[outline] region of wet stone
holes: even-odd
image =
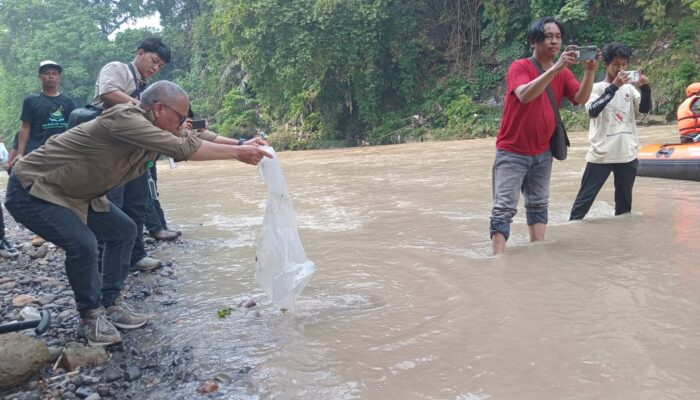
[[[62,394],[61,399],[66,400],[74,400],[79,398],[71,391],[67,391]]]
[[[104,376],[106,382],[109,383],[121,380],[124,375],[121,371],[111,370],[107,372],[106,372]]]
[[[74,316],[77,315],[77,311],[69,309],[61,312],[58,314],[58,318],[61,320],[66,320],[70,319]]]
[[[253,368],[249,366],[245,366],[241,368],[240,368],[238,372],[240,374],[245,374],[249,373],[252,369]]]
[[[91,387],[87,386],[82,386],[75,391],[75,394],[80,398],[84,399],[88,397],[94,393]]]
[[[101,397],[105,397],[110,396],[111,392],[110,386],[106,384],[99,384],[97,388],[97,392]]]
[[[49,361],[51,362],[55,362],[61,354],[63,350],[63,346],[55,346],[51,345],[53,346],[49,346]]]
[[[38,381],[37,383],[36,379],[25,384],[24,387],[27,391],[28,390],[32,391],[37,389],[38,387]]]
[[[13,397],[13,399],[20,400],[41,400],[41,396],[39,392],[35,391],[30,391],[26,392],[21,392],[15,397]]]
[[[220,373],[215,376],[215,380],[221,383],[229,384],[230,383],[234,380],[233,379],[229,374],[225,373],[221,372],[223,373]]]
[[[41,296],[38,300],[40,305],[46,305],[53,302],[57,297],[57,295],[51,294],[46,294],[48,295]]]
[[[123,377],[125,381],[133,381],[140,378],[141,376],[141,372],[139,368],[134,366],[129,366],[124,372]]]

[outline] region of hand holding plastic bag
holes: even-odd
[[[298,234],[295,215],[282,170],[276,155],[274,158],[263,158],[259,165],[259,170],[268,188],[268,197],[263,224],[262,239],[257,251],[256,264],[256,281],[278,307],[294,311],[296,299],[310,280],[315,270],[314,263],[307,259]],[[265,147],[264,150],[275,156],[274,149],[270,147]]]

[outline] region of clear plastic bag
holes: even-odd
[[[0,163],[4,163],[8,161],[9,155],[9,154],[3,142],[1,140],[0,142]]]
[[[264,157],[259,166],[259,171],[268,188],[268,196],[263,224],[262,238],[257,250],[256,265],[256,280],[258,284],[267,294],[276,306],[290,311],[294,311],[296,299],[310,280],[315,270],[314,263],[307,259],[297,231],[296,218],[281,167],[276,155],[273,159]],[[266,146],[265,150],[274,155],[274,149]]]

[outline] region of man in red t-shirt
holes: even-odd
[[[584,76],[580,85],[568,67],[576,62],[577,53],[574,46],[567,47],[555,63],[555,57],[560,52],[564,32],[562,24],[551,17],[541,17],[529,27],[527,35],[533,55],[544,71],[541,75],[529,59],[516,60],[510,65],[506,78],[507,88],[504,99],[504,111],[496,142],[497,149],[493,169],[493,205],[490,227],[490,233],[494,255],[503,253],[510,233],[510,224],[517,211],[520,190],[524,196],[530,241],[544,240],[545,228],[548,218],[547,212],[552,162],[550,139],[555,129],[555,117],[546,90],[549,85],[558,105],[564,97],[575,104],[585,103],[591,92],[600,51],[595,60],[584,62]]]

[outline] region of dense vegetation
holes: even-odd
[[[449,138],[463,138],[495,134],[499,124],[505,72],[512,61],[529,53],[524,34],[529,23],[538,16],[553,15],[565,22],[567,43],[600,45],[613,40],[625,41],[635,49],[633,65],[643,68],[651,80],[656,114],[672,117],[688,83],[700,80],[700,0],[181,0],[0,0],[0,93],[0,128],[6,143],[17,130],[23,97],[39,89],[37,62],[49,58],[64,65],[62,90],[81,104],[92,97],[95,78],[102,65],[113,60],[131,61],[137,43],[146,35],[157,34],[173,47],[174,59],[156,78],[175,80],[190,93],[196,115],[208,117],[217,132],[232,136],[251,135],[260,130],[270,133],[270,140],[279,148],[301,148]],[[125,22],[149,15],[159,11],[163,31],[129,30],[113,34]],[[585,114],[566,109],[563,116],[570,125],[586,123]]]

